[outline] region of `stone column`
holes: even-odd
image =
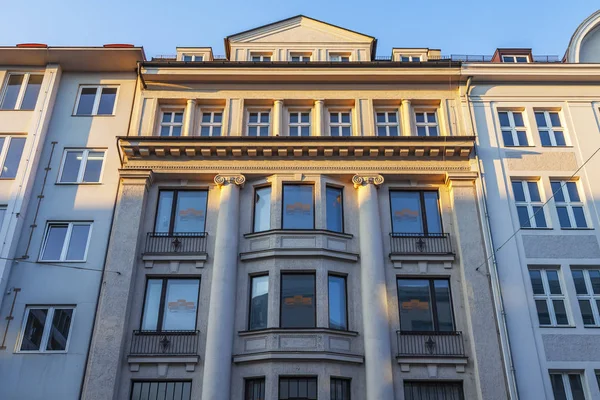
[[[416,132],[413,133],[413,116],[411,104],[411,100],[403,99],[402,102],[402,136],[409,136],[416,135]]]
[[[314,106],[315,112],[314,125],[314,129],[313,136],[323,136],[323,129],[324,107],[324,100],[315,100]]]
[[[145,212],[146,195],[152,181],[152,170],[124,170],[120,169],[121,182],[114,215],[100,297],[98,302],[96,318],[81,398],[89,400],[111,400],[116,398],[123,361],[125,335],[132,334],[127,329],[135,275],[138,265],[139,250],[137,246],[141,233]]]
[[[190,99],[187,102],[185,113],[185,118],[183,127],[183,131],[182,136],[193,136],[194,134],[193,130],[194,126],[194,116],[195,112],[196,100]]]
[[[388,305],[381,228],[377,188],[384,180],[381,175],[356,175],[351,179],[358,191],[359,223],[361,270],[361,288],[365,357],[367,400],[393,400],[392,356],[387,305]]]
[[[238,252],[239,218],[239,192],[245,181],[245,177],[241,175],[218,175],[213,179],[221,189],[216,233],[209,308],[202,394],[202,399],[221,400],[228,400],[230,395],[232,354],[234,330]]]
[[[281,136],[282,134],[283,100],[274,100],[273,115],[273,129],[272,136]]]

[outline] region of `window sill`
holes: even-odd
[[[37,263],[84,263],[88,261],[86,260],[42,260],[39,259],[38,258]]]
[[[595,229],[591,227],[586,227],[578,228],[580,227],[572,228],[561,227],[560,229],[566,231],[590,231]]]
[[[576,328],[576,326],[575,325],[559,326],[553,326],[543,325],[545,326],[540,325],[537,327],[544,329],[557,329],[555,328],[561,329],[565,329]]]
[[[0,112],[16,112],[14,111],[21,112],[31,112],[36,110],[34,109],[25,110],[21,109],[0,109]]]
[[[109,114],[99,114],[101,115],[95,114],[89,114],[81,115],[73,114],[70,116],[75,117],[112,117],[116,116],[113,114],[107,115]]]
[[[18,350],[20,351],[15,351],[14,354],[25,355],[31,354],[34,355],[54,355],[67,354],[68,352],[67,350],[63,351],[24,351]]]
[[[550,148],[566,149],[564,148],[571,149],[575,147],[571,145],[559,146],[555,146],[549,145],[551,146],[546,146],[542,145],[541,147],[545,149]]]
[[[520,227],[520,230],[535,231],[550,231],[555,229],[551,227],[544,227],[546,228],[538,227]]]
[[[273,229],[269,230],[249,233],[244,234],[244,238],[252,238],[264,236],[274,234],[309,234],[323,234],[331,236],[335,236],[347,239],[352,239],[354,235],[334,231],[318,229]]]
[[[76,186],[80,185],[89,186],[98,186],[104,184],[101,182],[57,182],[54,184],[64,186]]]
[[[3,180],[7,180],[5,181],[10,180],[16,180],[16,177],[10,178],[4,177],[0,177],[0,181]]]

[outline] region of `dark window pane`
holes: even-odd
[[[536,224],[536,227],[540,228],[544,228],[547,227],[545,217],[543,210],[543,208],[538,206],[534,206],[536,207],[533,207],[534,216]]]
[[[165,330],[196,330],[196,320],[198,296],[200,281],[197,279],[169,279],[167,282],[162,329]]]
[[[141,329],[148,331],[156,331],[158,327],[158,317],[160,309],[160,302],[163,284],[163,279],[148,279],[146,288],[146,292],[144,304],[142,325]]]
[[[172,128],[171,135],[176,137],[181,136],[181,126],[173,126]]]
[[[541,325],[551,325],[550,315],[548,309],[547,304],[545,300],[535,300],[536,307],[539,321],[540,326]]]
[[[65,156],[65,160],[63,166],[60,182],[65,182],[72,183],[77,182],[79,172],[83,156],[83,151],[68,151]]]
[[[338,127],[330,126],[330,136],[340,136],[340,131]]]
[[[87,224],[78,225],[73,225],[68,247],[67,251],[66,260],[84,260],[91,226]]]
[[[515,124],[515,127],[524,127],[524,122],[523,118],[522,113],[518,112],[514,112],[513,115],[514,120]]]
[[[303,112],[302,114],[301,112],[301,122],[304,123],[309,123],[310,119],[309,120],[310,115],[311,114],[307,112]]]
[[[350,113],[341,113],[341,122],[344,123],[350,123]]]
[[[424,279],[397,279],[400,314],[401,331],[433,331],[434,329],[430,294],[429,285],[429,281]]]
[[[594,325],[595,323],[592,309],[591,304],[589,300],[579,300],[579,305],[584,325]]]
[[[263,329],[267,328],[268,308],[268,292],[269,278],[267,274],[263,276],[251,277],[251,291],[249,321],[249,330]]]
[[[589,270],[589,272],[588,273],[591,281],[593,293],[596,294],[600,294],[600,270]]]
[[[568,325],[568,320],[564,302],[563,300],[554,300],[552,301],[554,309],[557,322],[557,325]]]
[[[331,378],[330,385],[330,400],[350,400],[350,380],[348,379],[335,378]]]
[[[578,202],[581,201],[577,188],[577,186],[576,182],[567,182],[566,185],[570,200],[570,201],[574,201]]]
[[[588,294],[588,293],[584,278],[584,274],[582,270],[572,270],[572,275],[577,294]]]
[[[193,233],[204,232],[207,200],[207,191],[179,191],[177,194],[177,203],[174,223],[173,232],[178,233]]]
[[[265,400],[265,378],[255,378],[253,379],[248,379],[246,380],[244,400]]]
[[[301,132],[301,136],[310,136],[310,127],[306,126],[302,126],[301,128],[300,126]]]
[[[315,304],[315,278],[314,274],[282,274],[281,301],[281,317],[280,326],[283,328],[315,328],[315,315],[316,311]]]
[[[330,275],[328,279],[329,313],[329,326],[331,329],[346,330],[348,329],[346,312],[347,308],[346,289],[346,279],[345,277]]]
[[[528,145],[528,141],[527,136],[525,131],[517,131],[518,145],[521,146],[526,146]]]
[[[173,381],[157,381],[153,382],[133,382],[131,400],[191,400],[191,382]]]
[[[117,88],[103,88],[101,94],[99,105],[97,113],[99,115],[113,115],[114,106],[116,99],[117,92]]]
[[[557,270],[547,270],[546,273],[550,294],[562,294],[559,278]]]
[[[257,123],[258,121],[258,113],[256,112],[251,112],[253,113],[249,113],[249,122],[252,123]]]
[[[338,113],[331,113],[330,116],[330,123],[338,123],[339,121],[339,117]]]
[[[425,203],[425,210],[426,214],[427,226],[428,233],[442,233],[441,219],[439,211],[438,198],[438,192],[424,192],[423,195]]]
[[[24,79],[24,75],[10,75],[7,84],[5,88],[4,95],[0,109],[5,110],[11,110],[15,108],[18,96]]]
[[[394,112],[389,112],[388,115],[388,122],[391,123],[396,123],[397,121],[397,114]]]
[[[559,218],[559,220],[561,227],[565,228],[569,228],[571,227],[571,223],[569,217],[568,212],[566,207],[557,207],[557,211]]]
[[[23,336],[20,351],[36,351],[40,349],[46,318],[48,313],[48,309],[29,309],[26,325],[23,332]]]
[[[420,127],[417,127],[417,136],[427,136],[427,128],[422,126],[418,126]]]
[[[545,131],[543,130],[539,132],[542,145],[543,146],[552,146],[551,140],[550,139],[550,135],[548,131]]]
[[[162,126],[160,132],[160,136],[169,136],[170,134],[170,127],[168,126]]]
[[[283,184],[283,229],[314,229],[314,216],[313,189],[313,185],[301,185]]]
[[[385,126],[380,126],[378,127],[377,128],[377,135],[380,136],[387,136],[387,130]]]
[[[573,400],[585,400],[585,396],[581,378],[580,374],[568,374],[568,377],[571,389],[571,392]]]
[[[83,182],[100,182],[100,177],[102,169],[104,158],[104,152],[97,152],[89,151],[88,156],[83,178]]]
[[[515,198],[515,201],[526,201],[524,192],[522,184],[522,181],[512,181],[512,186]]]
[[[13,137],[9,142],[9,146],[4,163],[0,172],[0,177],[5,178],[15,178],[17,173],[18,168],[24,148],[26,140],[25,138],[17,138]]]
[[[502,134],[505,147],[506,146],[514,146],[514,143],[512,133],[511,131],[502,131]]]
[[[541,199],[539,191],[539,187],[537,182],[527,182],[527,184],[531,200],[532,201],[541,201]]]
[[[551,382],[553,390],[554,398],[556,400],[567,400],[566,392],[561,374],[550,374]]]
[[[566,146],[566,141],[565,139],[564,132],[560,131],[555,131],[554,134],[557,147],[558,146]]]
[[[294,112],[295,113],[290,113],[290,123],[292,123],[293,124],[298,123],[298,113]]]
[[[534,294],[541,294],[541,295],[545,294],[545,293],[542,281],[541,272],[540,270],[530,270],[529,272],[530,278],[532,285],[532,289]]]
[[[221,126],[215,126],[213,127],[212,136],[220,136],[221,134]]]
[[[341,129],[341,135],[344,136],[351,136],[351,128],[347,126],[343,126]]]
[[[51,351],[64,351],[66,347],[73,313],[73,309],[55,309],[47,345],[46,350]]]
[[[271,197],[271,187],[269,186],[267,187],[257,188],[255,192],[254,217],[254,232],[258,232],[268,230],[270,229],[270,219]]]
[[[342,189],[327,186],[326,191],[326,207],[327,225],[327,229],[332,231],[339,232],[343,232],[343,204]]]
[[[176,123],[182,123],[183,121],[183,112],[175,112],[174,115],[173,121]]]
[[[531,223],[529,214],[526,206],[517,206],[517,210],[521,228],[529,228],[531,227]]]
[[[575,220],[575,223],[578,228],[583,228],[587,227],[587,223],[585,217],[584,210],[583,212],[583,207],[574,207],[572,208]]]
[[[551,112],[549,114],[552,126],[555,127],[561,127],[561,124],[559,114],[556,112]]]
[[[263,126],[259,128],[259,132],[260,136],[269,136],[269,127],[265,126]]]
[[[555,201],[562,202],[566,201],[565,200],[562,188],[562,185],[560,181],[551,181],[551,187],[554,197]]]
[[[398,131],[398,127],[396,126],[391,126],[387,129],[389,129],[389,136],[397,136],[399,135]]]
[[[501,127],[509,127],[510,125],[509,121],[508,114],[507,112],[500,112],[498,113]]]
[[[453,318],[449,284],[449,280],[434,280],[435,301],[436,307],[436,314],[439,331],[454,331]]]
[[[390,191],[390,197],[392,213],[392,230],[396,233],[424,233],[420,196],[420,192],[402,191]]]
[[[429,129],[429,136],[438,136],[438,132],[437,127],[433,126],[430,126]]]
[[[386,113],[380,112],[382,113],[376,113],[376,122],[379,123],[385,123],[386,121]]]
[[[255,126],[252,126],[248,127],[248,135],[251,136],[257,136],[257,129],[259,129]]]
[[[423,112],[419,112],[415,114],[416,118],[416,122],[419,123],[425,123],[425,114]]]
[[[545,127],[547,126],[545,118],[544,112],[535,112],[535,117],[538,127]]]
[[[82,88],[81,91],[78,105],[76,115],[92,115],[97,89],[95,86],[90,88]]]
[[[63,247],[65,241],[66,235],[68,228],[68,224],[62,224],[60,225],[50,225],[47,233],[46,240],[43,253],[41,259],[44,260],[60,260]]]
[[[464,396],[463,392],[462,383],[458,382],[442,382],[420,381],[411,382],[409,381],[404,381],[404,400],[464,400]]]
[[[30,76],[23,99],[21,105],[20,110],[32,110],[35,108],[43,79],[43,75],[30,75]]]

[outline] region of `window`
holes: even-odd
[[[398,191],[394,190],[390,192],[390,200],[392,216],[392,229],[393,233],[398,233],[428,235],[438,235],[442,233],[442,229],[438,195],[437,191]]]
[[[251,61],[256,62],[270,62],[271,60],[271,55],[269,54],[255,54],[251,55]]]
[[[188,278],[182,279],[152,278],[147,280],[145,299],[141,326],[141,330],[146,331],[192,331],[196,329],[196,318],[198,306],[198,299],[200,283],[200,279],[192,279]]]
[[[564,130],[561,124],[559,113],[551,111],[536,111],[535,116],[542,145],[543,146],[550,146],[554,147],[559,146],[567,146]]]
[[[66,352],[68,345],[74,311],[74,307],[68,306],[34,306],[26,308],[20,340],[18,347],[20,352]]]
[[[341,54],[330,54],[329,60],[332,62],[348,62],[350,61],[350,57],[349,55]]]
[[[311,55],[309,54],[300,54],[292,53],[291,56],[291,61],[294,62],[307,62],[311,61]]]
[[[59,183],[99,183],[100,181],[105,154],[105,150],[74,149],[65,151],[61,168],[59,175]]]
[[[83,116],[102,115],[114,115],[118,88],[114,86],[82,86],[80,89],[75,108],[75,115]]]
[[[270,111],[266,110],[267,111],[251,111],[248,113],[247,136],[269,136],[270,128]]]
[[[131,400],[191,400],[192,381],[134,381],[132,384]]]
[[[202,62],[203,60],[203,56],[201,55],[185,55],[184,53],[183,57],[183,61],[188,62]]]
[[[205,190],[160,190],[154,233],[175,234],[180,234],[203,233],[205,229],[207,198],[208,192]]]
[[[183,118],[184,110],[163,110],[161,117],[160,130],[159,132],[160,136],[181,136],[182,129],[183,125]]]
[[[343,219],[343,189],[326,185],[326,224],[327,230],[338,232],[343,232],[344,228]]]
[[[600,325],[600,270],[594,269],[573,269],[571,270],[578,301],[584,325],[587,326],[596,326]]]
[[[330,119],[330,125],[329,123],[330,131],[330,136],[351,136],[352,132],[351,115],[351,111],[329,111]]]
[[[415,121],[417,132],[417,136],[439,136],[439,132],[437,119],[435,110],[427,111],[423,111],[415,110]]]
[[[21,158],[25,145],[26,141],[25,137],[6,136],[2,137],[0,135],[0,178],[10,179],[14,179],[16,176]]]
[[[41,252],[40,261],[79,261],[84,262],[86,259],[90,235],[92,226],[92,222],[53,222],[48,224]]]
[[[512,180],[512,186],[518,215],[521,228],[548,228],[539,189],[538,181]]]
[[[279,400],[317,400],[317,377],[280,377],[279,382]]]
[[[299,184],[283,184],[283,190],[282,229],[314,229],[314,206],[313,185]]]
[[[0,229],[1,229],[3,222],[5,216],[7,211],[7,205],[0,205]]]
[[[567,373],[550,373],[550,377],[555,400],[586,400],[585,391],[583,385],[581,374],[577,372],[569,372]]]
[[[307,273],[282,273],[281,278],[281,301],[280,328],[314,328],[316,324],[315,274]]]
[[[503,55],[502,58],[502,62],[509,63],[528,63],[529,61],[529,57],[524,55],[523,56],[511,55]]]
[[[435,399],[456,400],[464,400],[463,386],[461,382],[443,382],[421,381],[404,381],[404,400],[431,400]]]
[[[254,226],[253,231],[258,232],[265,231],[270,229],[270,222],[271,200],[271,186],[263,186],[255,189],[254,207]]]
[[[529,145],[522,112],[518,111],[501,111],[498,113],[501,127],[504,144],[506,146],[527,146]]]
[[[43,79],[43,74],[35,74],[25,73],[23,74],[9,74],[0,103],[0,110],[33,110],[35,107]]]
[[[350,393],[350,386],[351,380],[343,378],[331,378],[330,383],[330,400],[351,400]]]
[[[403,62],[419,62],[421,61],[421,57],[419,56],[407,56],[401,55],[400,57],[400,61]]]
[[[577,181],[551,180],[551,186],[558,215],[561,228],[588,228],[587,224],[582,200],[579,194]]]
[[[454,331],[454,325],[449,279],[425,279],[401,278],[397,279],[400,314],[400,330],[403,331],[423,332],[427,331],[444,332],[450,332]]]
[[[269,275],[262,275],[260,276],[254,276],[250,278],[251,282],[250,306],[249,319],[249,330],[267,329],[268,307],[268,297]]]
[[[200,126],[200,136],[221,136],[222,124],[222,117],[223,113],[219,110],[220,111],[203,111],[202,114]]]
[[[337,275],[330,275],[328,277],[329,314],[329,328],[339,330],[348,330],[347,311],[347,298],[346,277]]]
[[[562,290],[558,270],[554,269],[530,269],[529,271],[535,304],[537,311],[540,326],[569,326],[569,321],[565,305],[565,297]]]
[[[310,136],[310,111],[291,111],[289,114],[289,136]]]
[[[261,378],[257,378],[245,379],[245,391],[244,400],[265,400],[265,377]]]
[[[398,136],[400,131],[398,115],[397,111],[376,111],[376,122],[377,136]]]

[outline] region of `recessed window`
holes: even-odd
[[[183,124],[183,120],[184,110],[163,110],[161,113],[161,120],[159,130],[159,136],[181,136]]]
[[[542,145],[546,147],[552,147],[567,146],[564,129],[562,126],[560,117],[558,112],[550,111],[536,111],[535,116]]]
[[[105,156],[105,150],[73,149],[75,150],[65,150],[59,176],[59,183],[96,183],[100,182],[101,175]]]
[[[0,136],[0,178],[11,179],[15,179],[26,142],[26,137],[4,136]]]
[[[313,185],[301,184],[283,184],[283,208],[282,229],[314,229],[314,189]]]
[[[538,181],[514,180],[512,182],[512,186],[520,224],[521,228],[547,228],[546,218],[544,213],[543,204],[540,193]]]
[[[428,400],[437,399],[460,400],[465,400],[463,389],[463,384],[460,382],[442,382],[430,381],[408,381],[404,380],[404,400]]]
[[[252,276],[250,286],[251,291],[250,296],[249,326],[249,330],[267,329],[268,307],[268,297],[269,275],[262,275],[260,276]]]
[[[527,146],[529,145],[522,112],[518,111],[502,111],[498,112],[504,145],[509,147],[516,146]]]
[[[90,233],[91,234],[92,222],[53,222],[48,224],[41,252],[40,261],[77,261],[84,262],[86,259]]]
[[[350,390],[351,380],[346,378],[333,378],[333,376],[330,380],[330,400],[351,400],[351,392]]]
[[[160,190],[154,233],[162,233],[167,235],[190,234],[203,234],[205,230],[207,199],[208,192],[205,190]]]
[[[502,58],[502,62],[509,63],[527,63],[529,62],[529,58],[528,56],[508,55],[503,55]]]
[[[600,270],[596,269],[573,269],[571,270],[580,310],[582,316],[583,322],[585,326],[600,326]]]
[[[311,61],[311,56],[310,54],[306,54],[292,53],[290,58],[292,62],[307,62]]]
[[[583,203],[578,190],[578,184],[576,181],[556,180],[551,180],[551,186],[554,197],[554,201],[558,215],[561,228],[588,228]]]
[[[343,219],[343,189],[331,186],[326,186],[326,222],[327,230],[338,232],[343,232],[344,228]]]
[[[251,61],[256,62],[270,62],[271,60],[271,55],[269,54],[255,54],[251,55]]]
[[[182,58],[183,61],[188,62],[202,62],[203,60],[203,55],[186,55],[184,54]]]
[[[75,115],[82,116],[105,115],[114,115],[118,88],[115,86],[81,86],[75,107]]]
[[[442,233],[442,228],[438,195],[437,191],[400,191],[394,190],[390,192],[390,198],[392,217],[392,233],[431,235],[438,235]]]
[[[310,111],[289,111],[289,136],[310,136]]]
[[[425,111],[427,110],[415,110],[415,124],[417,132],[417,136],[439,136],[439,129],[435,110]]]
[[[400,55],[400,61],[403,62],[419,62],[421,61],[421,57],[419,56],[406,56],[402,55],[401,57]]]
[[[270,229],[271,193],[271,186],[263,186],[255,189],[254,208],[254,227],[253,231],[258,232],[265,231]]]
[[[329,123],[330,132],[330,136],[351,136],[352,132],[351,115],[351,111],[329,111],[330,118]]]
[[[196,329],[196,319],[198,307],[198,297],[200,285],[200,279],[181,279],[153,278],[147,280],[146,290],[141,327],[141,331],[192,331]]]
[[[19,348],[19,352],[66,352],[68,345],[71,330],[74,311],[74,307],[68,306],[34,306],[26,308],[23,328],[22,326]]]
[[[247,136],[269,136],[270,130],[270,110],[264,111],[249,111],[248,113]]]
[[[221,110],[217,111],[210,111],[206,110],[202,112],[200,127],[200,136],[221,136],[222,126],[222,119],[223,113]]]
[[[454,325],[449,279],[421,279],[403,278],[397,280],[400,315],[400,330],[408,332],[440,331],[445,332],[449,332],[454,331]]]
[[[8,75],[8,79],[4,88],[0,104],[0,110],[33,110],[37,102],[43,79],[43,75],[26,73],[22,74],[11,74]]]
[[[131,400],[191,400],[192,382],[190,381],[141,381],[132,383]]]
[[[346,277],[337,275],[330,274],[328,278],[329,315],[329,328],[339,330],[348,330],[347,309],[347,298]]]
[[[585,390],[584,390],[581,373],[577,372],[565,372],[561,373],[550,373],[550,377],[555,400],[586,400]]]
[[[265,395],[265,378],[263,377],[261,378],[255,378],[245,379],[245,391],[244,400],[265,400],[266,396]]]
[[[281,283],[280,328],[314,328],[316,325],[316,308],[315,285],[315,274],[309,273],[282,273],[281,278]]]
[[[569,326],[569,321],[565,305],[565,298],[560,279],[559,271],[555,269],[530,269],[529,272],[537,314],[540,326]]]
[[[279,377],[279,400],[317,400],[317,377]]]
[[[0,205],[0,229],[1,229],[3,222],[7,212],[7,205]]]
[[[329,59],[332,62],[349,62],[350,60],[350,56],[347,54],[330,54]]]
[[[400,131],[399,120],[397,111],[376,111],[376,124],[377,136],[398,136]]]

